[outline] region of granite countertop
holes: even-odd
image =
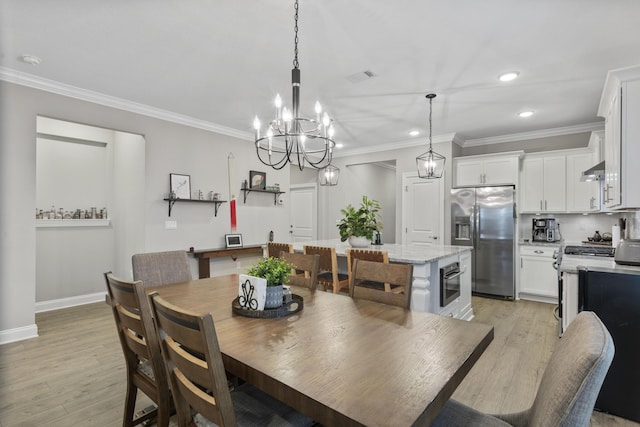
[[[615,263],[614,258],[610,257],[582,256],[570,255],[564,254],[561,260],[560,271],[568,273],[577,273],[579,267],[585,267],[592,271],[597,271],[618,273],[627,274],[635,274],[640,275],[640,266],[633,266],[623,265]]]
[[[525,240],[521,240],[517,243],[522,246],[539,246],[556,247],[556,248],[560,247],[563,243],[562,241],[551,242],[537,241]]]
[[[388,252],[389,261],[406,263],[419,264],[431,262],[467,251],[471,251],[472,247],[462,246],[433,245],[397,244],[372,245],[363,249],[378,250],[383,250]],[[338,239],[326,240],[302,242],[293,243],[294,250],[302,253],[304,245],[320,246],[325,247],[335,247],[337,256],[342,256],[346,255],[346,249],[351,247],[347,242],[342,242]]]

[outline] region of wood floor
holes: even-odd
[[[124,363],[111,312],[105,303],[97,303],[36,315],[40,336],[34,339],[0,346],[0,427],[27,426],[65,427],[74,426],[121,426],[125,390],[124,381]],[[495,327],[495,339],[454,394],[455,398],[481,411],[496,413],[517,411],[529,406],[557,336],[556,332],[557,324],[553,316],[551,305],[525,301],[510,302],[474,297],[475,321],[491,324]],[[594,413],[591,426],[640,426],[635,423],[601,413]],[[137,409],[142,409],[150,403],[141,393]],[[172,419],[172,426],[178,425]]]

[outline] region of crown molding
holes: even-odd
[[[8,68],[0,66],[0,80],[73,98],[146,116],[191,127],[213,132],[253,142],[253,138],[250,132],[241,131],[214,123],[175,113],[161,109],[92,91],[65,84]]]
[[[335,158],[379,152],[395,150],[420,146],[427,146],[429,142],[422,138],[413,138],[411,139],[405,139],[383,144],[379,144],[374,146],[359,148],[334,151],[333,156]],[[432,144],[451,142],[459,145],[463,143],[455,133],[441,135],[432,137]]]
[[[579,133],[597,131],[604,129],[604,121],[601,122],[563,127],[515,134],[484,138],[465,140],[461,146],[466,147],[503,143],[557,136]]]

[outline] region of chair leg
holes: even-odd
[[[157,427],[168,427],[170,419],[170,407],[171,399],[159,399],[157,411]]]
[[[130,381],[128,381],[127,388],[125,404],[123,423],[123,427],[130,427],[134,426],[134,414],[137,394],[138,388]]]

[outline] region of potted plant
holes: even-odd
[[[276,308],[281,306],[283,301],[283,289],[282,285],[288,283],[293,266],[281,258],[275,257],[269,257],[260,260],[254,265],[248,269],[247,274],[254,277],[263,278],[267,281],[265,308]]]
[[[365,194],[362,199],[360,206],[357,210],[350,204],[345,208],[340,211],[344,217],[337,222],[337,224],[342,242],[349,240],[349,244],[354,247],[367,247],[374,238],[374,233],[379,232],[383,227],[380,214],[379,215],[380,207],[378,200],[369,199]]]

